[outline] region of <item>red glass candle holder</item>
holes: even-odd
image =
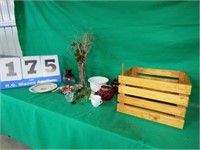
[[[113,88],[111,87],[113,86],[107,85],[102,85],[98,92],[99,95],[101,96],[102,100],[106,100],[107,101],[112,99],[114,95],[115,92]]]

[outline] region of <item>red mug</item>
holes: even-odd
[[[98,92],[99,95],[101,96],[102,100],[106,100],[107,101],[112,99],[114,95],[114,93],[115,93],[113,88],[111,87],[113,86],[107,85],[102,85]]]

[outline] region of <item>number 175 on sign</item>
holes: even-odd
[[[46,56],[32,56],[18,57],[14,57],[0,58],[0,78],[1,82],[14,81],[22,80],[26,79],[45,78],[56,76],[60,76],[60,71],[58,59],[57,55],[50,55]]]

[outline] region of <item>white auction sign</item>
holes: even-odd
[[[57,55],[49,55],[45,56],[34,56],[14,57],[10,57],[0,58],[0,80],[1,84],[0,85],[0,89],[6,89],[27,86],[49,82],[60,82],[61,80],[60,69]]]

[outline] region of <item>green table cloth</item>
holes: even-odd
[[[130,149],[145,149],[149,148],[164,149],[164,148],[171,149],[197,149],[199,146],[199,129],[198,131],[199,123],[198,113],[199,109],[196,107],[189,107],[187,112],[185,126],[183,130],[167,126],[135,117],[120,113],[116,111],[117,101],[115,96],[111,101],[105,102],[97,108],[93,107],[90,101],[83,103],[80,99],[74,106],[65,100],[64,95],[53,92],[40,94],[30,93],[27,86],[23,88],[6,90],[1,91],[1,133],[8,135],[15,139],[24,143],[34,149],[40,149],[44,148],[49,149],[82,148],[93,149],[97,148]]]

